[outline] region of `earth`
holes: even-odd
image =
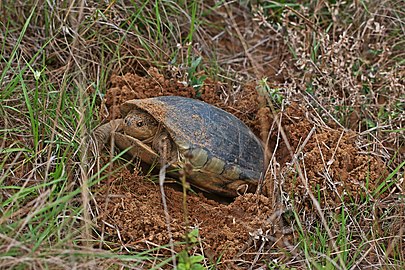
[[[151,67],[146,74],[126,74],[122,76],[114,75],[111,79],[111,86],[102,102],[100,112],[105,122],[120,117],[119,105],[128,100],[167,95],[173,95],[198,98],[232,113],[248,125],[257,136],[267,143],[266,147],[269,163],[263,187],[254,194],[245,194],[233,199],[220,198],[197,190],[189,191],[184,195],[181,185],[171,181],[164,188],[168,212],[164,211],[159,183],[146,175],[148,171],[135,164],[123,167],[117,162],[112,166],[119,171],[95,187],[98,229],[109,247],[142,251],[160,247],[155,254],[171,254],[167,246],[172,240],[176,251],[184,250],[186,240],[191,254],[202,254],[221,269],[244,267],[267,256],[281,261],[287,256],[283,249],[293,255],[297,237],[292,227],[294,220],[288,212],[292,205],[305,217],[305,227],[320,219],[311,195],[315,194],[321,209],[334,211],[345,203],[360,203],[367,195],[372,197],[387,173],[380,169],[386,167],[380,159],[361,148],[362,143],[356,133],[339,128],[335,123],[320,123],[314,112],[299,103],[291,103],[282,108],[276,108],[275,115],[263,103],[263,97],[259,95],[255,83],[244,85],[243,90],[236,94],[227,91],[221,83],[206,79],[197,96],[195,90],[172,78],[163,75]],[[195,239],[184,237],[197,228],[199,233]],[[281,122],[282,129],[278,128],[278,118]],[[166,221],[169,216],[170,224]]]

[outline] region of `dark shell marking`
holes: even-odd
[[[138,100],[131,100],[122,105],[121,110],[123,116],[136,107],[146,111],[152,115],[157,121],[162,123],[176,144],[183,160],[190,163],[193,168],[200,171],[194,178],[198,178],[211,175],[211,178],[219,177],[218,181],[212,184],[225,187],[236,180],[248,180],[247,182],[255,184],[262,177],[264,158],[263,148],[261,143],[245,124],[241,120],[219,108],[198,100],[174,96],[164,96],[160,97]],[[205,183],[208,188],[210,183]]]

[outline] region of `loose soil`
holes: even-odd
[[[332,127],[333,123],[328,126],[317,123],[306,107],[296,104],[289,104],[288,108],[278,114],[289,145],[283,140],[274,117],[268,108],[261,107],[255,85],[245,85],[240,94],[232,96],[220,83],[206,80],[200,94],[200,99],[223,109],[239,117],[261,138],[269,136],[268,153],[272,157],[266,179],[260,194],[246,194],[238,197],[233,201],[227,201],[212,197],[199,191],[187,193],[186,200],[188,214],[186,222],[183,192],[178,184],[168,184],[165,188],[172,238],[175,242],[184,241],[187,233],[192,228],[198,228],[200,244],[194,245],[194,250],[214,262],[220,258],[218,268],[224,269],[242,267],[246,267],[247,263],[262,258],[269,260],[274,257],[282,260],[285,256],[282,250],[289,250],[294,254],[293,247],[297,236],[286,226],[289,222],[284,213],[292,204],[316,218],[317,214],[309,195],[311,191],[320,202],[322,209],[336,209],[343,203],[360,203],[367,195],[371,198],[386,174],[381,168],[387,167],[376,157],[359,149],[361,143],[355,133]],[[170,240],[162,204],[162,195],[158,184],[148,179],[138,167],[123,169],[95,188],[96,200],[99,216],[98,223],[106,241],[120,244],[130,250],[144,250],[168,244]],[[120,117],[119,105],[128,100],[165,95],[175,95],[195,98],[196,94],[194,89],[172,79],[167,79],[155,69],[149,69],[147,76],[128,74],[121,76],[112,76],[111,87],[106,94],[101,117],[106,121]],[[298,173],[297,164],[303,173],[305,181],[301,180]],[[176,245],[176,251],[184,250],[184,245]],[[256,255],[258,251],[262,253],[260,258]],[[160,253],[168,253],[160,249]],[[307,181],[308,189],[304,186]]]

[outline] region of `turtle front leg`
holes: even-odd
[[[117,119],[109,122],[96,128],[93,133],[93,137],[99,150],[110,141],[111,135],[115,132],[120,131],[122,128],[123,119]]]
[[[175,146],[173,141],[170,136],[166,131],[162,131],[157,134],[153,139],[152,144],[152,148],[158,153],[159,153],[161,165],[166,164],[172,165],[178,161],[178,152],[176,146]]]

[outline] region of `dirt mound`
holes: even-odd
[[[322,206],[334,208],[344,202],[356,203],[368,196],[373,196],[372,192],[383,182],[388,172],[381,169],[386,167],[380,159],[369,152],[359,150],[362,143],[355,132],[347,130],[329,128],[325,126],[320,126],[311,119],[311,115],[300,106],[293,103],[284,113],[282,125],[287,135],[291,150],[305,175],[306,180],[310,189],[320,200]],[[303,206],[309,203],[308,193],[303,182],[299,179],[297,170],[285,141],[280,141],[280,145],[275,149],[276,157],[282,168],[278,179],[279,188],[281,192],[285,191],[289,197]],[[276,130],[273,135],[273,142],[277,141]]]
[[[98,207],[103,210],[99,218],[105,222],[106,240],[113,242],[121,242],[127,247],[140,249],[151,248],[154,244],[159,245],[168,244],[169,238],[162,204],[161,193],[157,184],[143,180],[137,175],[125,170],[109,185],[103,185],[99,191]],[[269,199],[261,195],[248,194],[238,197],[232,204],[224,204],[207,198],[200,194],[196,195],[188,194],[187,198],[189,226],[198,228],[202,241],[204,253],[214,261],[219,255],[223,254],[222,262],[227,264],[238,254],[249,248],[246,244],[250,237],[250,234],[259,229],[267,229],[271,227],[267,220],[272,214]],[[190,230],[185,223],[183,201],[183,193],[175,188],[167,186],[165,191],[171,223],[171,229],[174,241],[184,241],[186,233]],[[178,252],[185,246],[177,246]]]
[[[220,257],[220,268],[245,265],[248,261],[258,260],[256,253],[260,245],[256,245],[265,231],[268,251],[279,245],[286,247],[294,235],[285,233],[285,228],[279,213],[280,205],[287,206],[293,204],[314,212],[305,186],[298,176],[295,164],[299,164],[310,189],[320,200],[323,207],[336,207],[348,198],[352,202],[361,201],[367,193],[369,197],[382,180],[381,175],[382,162],[367,153],[360,153],[356,134],[350,132],[318,125],[309,115],[305,108],[293,103],[283,114],[282,124],[289,142],[289,146],[280,138],[278,130],[271,130],[269,148],[275,153],[270,164],[278,164],[275,175],[268,173],[267,181],[274,181],[273,190],[266,190],[265,195],[246,194],[237,198],[233,202],[223,203],[209,199],[201,193],[188,193],[187,200],[189,225],[185,223],[183,194],[178,187],[166,186],[165,190],[170,218],[171,232],[175,241],[184,241],[184,237],[191,227],[198,228],[202,244],[196,246],[197,252],[202,253],[213,262]],[[159,185],[148,180],[135,168],[134,172],[124,170],[110,179],[107,184],[103,183],[97,187],[96,198],[99,214],[100,227],[106,240],[123,245],[127,248],[141,250],[167,244],[169,240]],[[114,76],[111,81],[113,87],[107,92],[105,103],[109,112],[105,117],[110,120],[119,116],[118,105],[129,99],[150,97],[164,95],[195,96],[195,90],[171,79],[166,79],[155,70],[150,69],[147,76],[128,74],[121,76]],[[201,92],[201,99],[207,102],[218,106],[236,115],[251,127],[258,134],[264,122],[270,128],[268,110],[259,110],[255,86],[247,86],[241,95],[225,103],[226,96],[221,84],[207,82]],[[298,153],[296,157],[298,163],[294,163],[290,153]],[[269,259],[269,254],[261,253]],[[180,251],[185,246],[178,246]]]

